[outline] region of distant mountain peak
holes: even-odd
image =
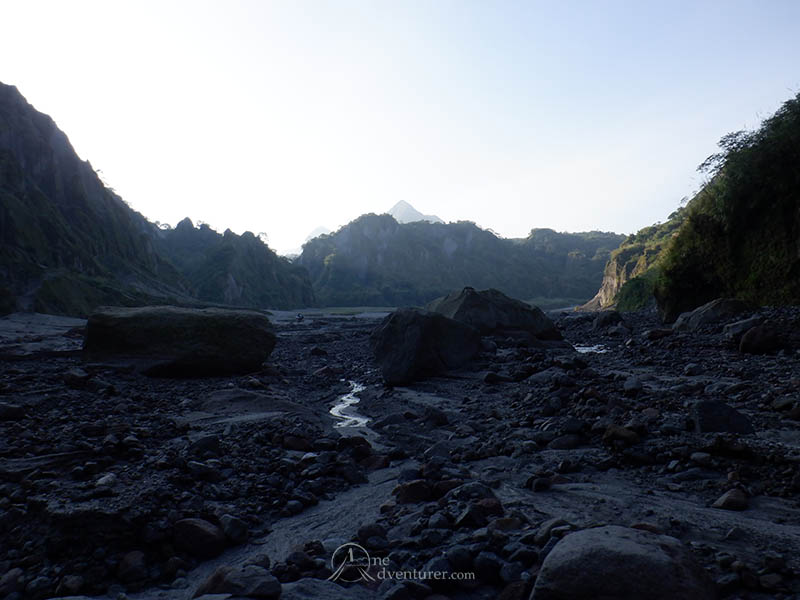
[[[400,200],[387,212],[400,223],[407,223],[419,221],[427,221],[433,223],[443,223],[444,221],[436,215],[425,215],[415,209],[414,207],[404,200]]]

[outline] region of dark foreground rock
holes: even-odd
[[[445,297],[437,299],[428,304],[427,309],[476,328],[483,334],[497,333],[505,331],[524,331],[539,339],[548,340],[561,340],[562,336],[552,321],[538,308],[507,296],[495,289],[477,291],[469,286],[460,291],[454,292]]]
[[[705,572],[679,540],[671,537],[619,526],[606,526],[569,534],[557,543],[544,561],[530,600],[594,600],[600,598],[612,598],[616,600],[673,600],[680,598],[699,600],[712,599],[716,597],[713,585]]]
[[[800,330],[800,308],[755,310],[763,322],[776,323],[789,344],[777,354],[741,354],[719,325],[689,332],[649,335],[659,325],[656,313],[624,313],[624,331],[592,327],[596,315],[560,314],[559,328],[578,351],[506,333],[482,337],[479,352],[459,371],[403,387],[386,388],[367,342],[380,317],[310,314],[301,322],[294,315],[273,314],[279,341],[266,364],[254,374],[213,378],[152,378],[107,362],[84,363],[76,352],[8,357],[0,370],[0,401],[21,408],[0,423],[0,589],[13,600],[73,596],[181,600],[206,589],[203,599],[274,594],[280,582],[281,598],[526,600],[539,579],[546,580],[550,555],[575,532],[606,524],[676,538],[714,581],[720,600],[790,598],[800,595],[797,493],[800,344],[785,333]],[[349,541],[365,549],[373,561],[368,581],[332,581],[337,550]],[[327,413],[343,400],[367,425],[341,427],[345,419]],[[614,579],[614,559],[600,552],[605,579]],[[460,574],[455,579],[414,576],[414,572]],[[743,417],[757,435],[737,433]],[[213,587],[200,588],[222,564]],[[682,591],[673,597],[703,597]]]
[[[783,344],[778,331],[774,327],[767,324],[762,324],[748,329],[741,337],[739,345],[739,351],[743,353],[752,354],[769,354],[777,351],[781,348]]]
[[[402,385],[424,377],[441,373],[464,365],[477,354],[480,346],[480,335],[476,328],[438,314],[418,309],[404,308],[391,313],[373,332],[370,339],[372,349],[386,383],[393,385]]]
[[[116,358],[133,359],[148,375],[163,376],[201,376],[245,373],[258,370],[274,348],[276,338],[271,323],[266,316],[258,312],[212,308],[202,309],[191,309],[166,306],[137,308],[102,308],[89,317],[84,348],[87,355],[95,359]]]
[[[724,432],[744,434],[753,434],[755,431],[750,421],[745,415],[723,402],[715,400],[704,400],[694,404],[692,408],[692,419],[694,427],[697,432]]]

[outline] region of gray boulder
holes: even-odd
[[[746,319],[733,322],[728,324],[723,327],[723,335],[727,340],[738,344],[743,334],[753,327],[760,325],[763,322],[761,317],[756,316]]]
[[[552,321],[538,308],[507,296],[495,289],[477,291],[469,286],[464,289],[435,300],[427,305],[427,309],[476,328],[483,334],[496,333],[507,331],[524,331],[542,340],[562,340],[561,334]]]
[[[755,354],[769,354],[779,351],[783,345],[780,335],[775,327],[768,323],[749,328],[741,337],[738,350],[742,353]]]
[[[594,319],[592,325],[592,330],[596,331],[605,329],[618,324],[623,324],[624,320],[619,312],[615,310],[605,310],[597,313],[597,315]]]
[[[223,532],[219,527],[203,519],[197,518],[187,518],[176,521],[174,529],[174,541],[178,547],[195,556],[203,558],[214,558],[223,552],[228,544]]]
[[[531,596],[531,600],[666,600],[681,598],[697,600],[712,599],[716,597],[714,586],[705,571],[677,539],[640,530],[617,526],[606,526],[568,534],[557,543],[544,561]]]
[[[274,347],[276,338],[269,319],[259,312],[213,308],[193,309],[166,306],[136,308],[103,307],[89,317],[83,351],[92,359],[119,359],[130,361],[150,376],[204,376],[252,372],[259,369]]]
[[[432,376],[464,365],[478,353],[480,345],[480,334],[476,328],[438,314],[419,309],[403,308],[395,311],[386,317],[371,335],[370,342],[372,350],[381,369],[384,381],[391,385],[402,385],[427,376]]]
[[[681,314],[675,322],[673,328],[680,331],[694,331],[702,327],[723,322],[729,320],[750,308],[748,304],[738,299],[726,298],[720,298],[711,301],[689,312]]]
[[[724,402],[713,400],[703,400],[695,403],[691,410],[691,419],[696,433],[721,432],[747,434],[753,434],[755,431],[748,417]]]

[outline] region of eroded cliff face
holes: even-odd
[[[612,251],[605,266],[602,283],[596,295],[588,302],[580,307],[579,310],[600,310],[614,307],[621,303],[620,307],[629,310],[642,308],[653,301],[653,285],[659,264],[686,217],[686,208],[681,208],[671,214],[666,222],[647,227],[625,239],[618,248]]]
[[[655,256],[651,256],[650,260],[642,247],[628,247],[614,251],[606,264],[603,274],[603,279],[600,287],[594,298],[581,307],[582,310],[600,310],[613,307],[621,290],[626,283],[634,278],[644,274],[655,260]]]
[[[610,259],[606,265],[604,270],[602,283],[596,295],[588,302],[580,307],[579,310],[601,310],[612,307],[617,294],[622,286],[627,280],[624,276],[624,271],[620,272],[616,259]]]

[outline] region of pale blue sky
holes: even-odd
[[[318,224],[335,228],[366,212],[383,212],[402,198],[423,212],[451,220],[469,219],[508,237],[524,236],[533,226],[572,231],[598,229],[631,232],[664,218],[703,181],[695,169],[728,131],[755,126],[800,89],[800,1],[633,2],[293,1],[277,2],[0,1],[0,81],[16,85],[36,108],[51,115],[77,148],[122,196],[150,219],[174,224],[186,215],[223,230],[267,232],[271,246],[281,251],[296,247]]]

